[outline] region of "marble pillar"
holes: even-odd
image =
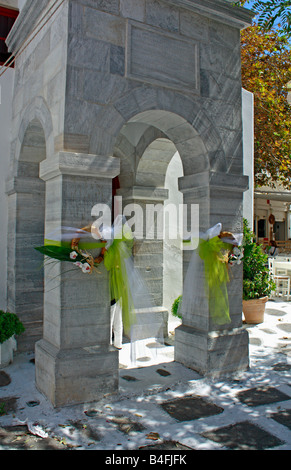
[[[200,293],[201,299],[199,311],[189,311],[183,312],[182,325],[176,329],[175,338],[175,360],[204,375],[217,376],[247,369],[249,364],[248,343],[248,332],[242,328],[242,265],[231,268],[230,281],[228,289],[231,323],[224,325],[218,325],[213,322],[210,314],[208,301],[203,301],[209,295],[203,288]],[[248,188],[248,178],[244,176],[232,175],[228,174],[227,178],[221,173],[208,171],[180,179],[180,189],[184,195],[184,204],[199,204],[200,210],[200,228],[202,232],[220,222],[224,230],[236,233],[242,232],[241,217],[243,192]],[[184,251],[184,276],[188,268],[191,252]],[[204,272],[202,263],[202,270],[194,275],[202,277],[204,286]]]
[[[36,345],[35,354],[36,376],[36,387],[57,407],[93,401],[101,398],[104,394],[115,392],[118,388],[118,374],[119,368],[118,351],[110,346],[110,300],[108,274],[103,265],[92,275],[83,274],[79,268],[66,263],[50,262],[45,267],[44,317],[43,338]],[[112,180],[119,172],[119,160],[114,158],[65,152],[60,152],[54,158],[45,160],[40,166],[40,177],[46,181],[46,235],[59,226],[82,227],[93,221],[91,211],[94,205],[101,202],[111,206]]]

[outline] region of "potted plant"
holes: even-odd
[[[244,251],[243,274],[243,312],[246,323],[256,324],[264,322],[265,305],[271,292],[275,289],[275,284],[270,276],[267,261],[268,263],[268,255],[264,253],[262,245],[257,244],[254,240],[254,234],[250,229],[247,220],[244,218],[243,225],[243,247]]]
[[[23,333],[25,329],[22,323],[19,319],[16,314],[7,312],[0,311],[0,367],[4,367],[11,363],[13,359],[13,353],[16,349],[16,344],[15,335],[19,335]]]

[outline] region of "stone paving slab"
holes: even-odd
[[[34,435],[29,432],[28,427],[24,425],[22,426],[16,426],[0,427],[0,441],[2,449],[12,450],[68,450],[68,447],[61,442],[59,442],[55,439],[51,438],[42,438]]]
[[[243,403],[251,407],[256,407],[256,406],[279,402],[287,400],[290,400],[290,396],[287,395],[274,387],[262,387],[260,388],[254,388],[245,390],[237,394],[237,398]]]
[[[284,426],[286,426],[290,431],[291,429],[291,410],[290,409],[284,410],[271,414],[271,418]]]
[[[4,371],[0,371],[0,387],[3,387],[9,385],[11,383],[11,379],[9,375]]]
[[[167,451],[189,451],[193,450],[193,449],[180,443],[176,441],[164,441],[164,442],[156,444],[144,446],[140,447],[139,450],[154,451],[160,451],[158,450]]]
[[[213,403],[209,402],[203,398],[198,396],[193,396],[191,397],[185,397],[171,401],[165,402],[161,404],[162,408],[173,418],[179,421],[191,421],[197,419],[206,417],[216,415],[223,412],[223,408],[220,407]]]
[[[0,406],[0,416],[3,415],[10,413],[16,412],[17,408],[17,397],[1,397]]]
[[[231,450],[261,450],[270,449],[282,445],[284,442],[279,439],[265,430],[254,424],[247,421],[238,423],[216,429],[215,430],[203,433],[202,436],[214,441]]]

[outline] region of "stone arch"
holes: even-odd
[[[149,110],[151,111],[146,111],[130,119],[127,125],[129,127],[134,123],[143,123],[143,124],[157,129],[162,134],[161,137],[164,137],[164,144],[167,145],[166,140],[173,143],[180,154],[183,164],[185,175],[200,172],[209,169],[209,161],[208,152],[203,140],[203,139],[195,128],[180,115],[176,114],[173,112],[157,110]],[[149,141],[147,133],[144,133],[140,140],[140,145],[149,146]]]
[[[45,158],[54,155],[54,132],[52,118],[51,114],[46,102],[43,97],[37,95],[23,111],[20,120],[19,128],[16,132],[17,137],[14,146],[14,150],[11,155],[12,161],[13,174],[17,176],[18,170],[17,168],[19,160],[25,161],[25,160],[29,161],[32,157],[28,155],[28,152],[25,153],[23,147],[29,147],[28,142],[28,136],[37,133],[37,126],[39,129],[39,135],[43,133],[45,145]],[[36,160],[41,158],[38,163],[44,159],[42,155],[38,157],[35,153],[34,158]],[[34,150],[36,151],[37,144]]]
[[[91,154],[112,155],[119,135],[124,133],[127,128],[127,135],[132,133],[128,129],[134,127],[135,136],[142,136],[149,126],[153,127],[164,133],[167,137],[175,143],[181,155],[184,153],[185,174],[191,174],[206,169],[210,169],[223,172],[227,172],[227,163],[221,137],[211,118],[203,108],[199,99],[194,99],[171,90],[146,86],[141,86],[135,88],[111,105],[106,107],[98,118],[98,123],[92,128],[89,148]],[[193,168],[188,164],[186,154],[193,162],[193,146],[201,153],[196,155],[203,163]]]
[[[219,131],[203,106],[200,97],[191,97],[169,89],[142,85],[134,88],[110,105],[103,109],[91,134],[89,150],[91,154],[114,156],[120,159],[120,179],[121,187],[118,193],[123,196],[123,204],[138,202],[143,205],[148,202],[164,204],[167,196],[164,186],[165,171],[170,159],[172,149],[178,151],[182,162],[184,175],[181,179],[179,187],[183,194],[183,200],[189,210],[191,204],[199,204],[203,215],[201,222],[202,229],[208,228],[211,218],[209,207],[211,203],[210,176],[214,171],[223,174],[228,172],[227,160]],[[142,270],[153,289],[152,293],[163,317],[167,317],[168,313],[163,311],[163,274],[156,273],[156,269],[148,269],[150,264],[142,265],[142,258],[150,260],[150,254],[144,242],[136,246],[136,263]],[[151,152],[155,146],[163,146],[165,159],[153,177],[148,169],[157,161]],[[163,243],[156,243],[152,264],[163,263]],[[185,275],[189,261],[189,253],[183,252],[183,271]],[[157,263],[157,253],[160,257]],[[152,272],[155,279],[151,279]],[[166,158],[167,149],[169,153]]]
[[[42,337],[43,317],[44,279],[43,256],[34,249],[34,247],[43,245],[45,225],[45,182],[39,178],[39,164],[45,160],[50,150],[51,140],[53,133],[50,114],[42,99],[36,99],[34,103],[36,106],[30,105],[27,109],[20,126],[18,134],[18,141],[13,162],[13,174],[8,193],[10,226],[8,236],[9,243],[8,258],[8,308],[18,314],[25,327],[26,331],[18,340],[18,350],[23,351],[32,351],[36,342]]]
[[[125,124],[116,140],[113,155],[120,158],[121,168],[120,177],[120,189],[118,194],[122,195],[124,204],[137,203],[143,207],[147,204],[166,204],[169,191],[165,184],[167,169],[173,157],[178,151],[178,147],[182,151],[186,162],[191,147],[191,143],[186,144],[187,139],[195,139],[200,144],[192,150],[192,158],[202,162],[197,166],[196,162],[195,170],[201,171],[208,168],[207,152],[196,131],[182,118],[166,111],[150,110],[133,117]],[[176,266],[180,266],[180,273],[182,278],[182,254],[181,247],[178,248],[179,242],[171,243],[168,237],[166,246],[166,240],[156,240],[152,241],[144,240],[135,242],[135,264],[141,271],[148,285],[150,293],[158,309],[158,313],[164,318],[164,335],[168,334],[169,305],[165,308],[164,302],[165,284],[164,277],[165,273],[164,262],[166,255],[175,254]],[[192,170],[188,166],[188,171]],[[181,284],[182,280],[176,284]]]
[[[146,148],[139,160],[136,171],[136,184],[142,186],[147,186],[164,187],[168,166],[174,155],[177,151],[177,149],[171,140],[167,138],[157,138]]]

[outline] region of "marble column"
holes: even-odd
[[[168,337],[168,318],[169,312],[163,305],[163,265],[164,261],[163,244],[163,234],[162,232],[164,223],[162,213],[164,206],[164,202],[168,197],[168,190],[163,188],[140,186],[135,186],[130,189],[126,188],[118,191],[118,196],[122,198],[123,211],[129,221],[130,217],[134,217],[136,221],[140,220],[138,214],[130,213],[134,205],[138,206],[138,211],[142,220],[141,224],[137,223],[131,228],[134,230],[135,242],[133,252],[135,265],[139,270],[146,284],[154,306],[155,320],[163,325],[163,333],[164,337]],[[140,316],[144,312],[140,309]]]
[[[119,366],[118,351],[110,346],[110,301],[108,275],[103,265],[96,273],[89,275],[85,274],[78,268],[67,263],[49,262],[45,267],[44,316],[43,337],[36,345],[35,355],[36,375],[36,386],[56,407],[94,401],[106,394],[118,390],[118,376]],[[43,161],[40,166],[40,176],[46,183],[46,205],[45,232],[46,236],[54,229],[60,226],[82,227],[93,221],[91,210],[96,203],[104,203],[112,206],[112,179],[120,173],[119,160],[115,158],[65,152],[60,152],[52,158]]]
[[[228,289],[231,323],[219,326],[213,322],[210,314],[208,301],[205,302],[206,292],[202,288],[200,294],[201,298],[199,311],[191,311],[183,312],[182,325],[176,329],[175,338],[175,360],[195,370],[203,375],[217,376],[246,369],[249,363],[248,350],[248,332],[242,328],[242,265],[231,268],[230,279]],[[226,174],[209,171],[181,178],[179,188],[184,193],[184,203],[188,205],[193,204],[199,204],[200,220],[200,230],[204,231],[221,221],[224,230],[237,233],[242,231],[242,206],[243,192],[248,188],[248,177]],[[191,252],[184,251],[184,277],[188,268]],[[204,279],[203,264],[200,272],[195,275]]]

